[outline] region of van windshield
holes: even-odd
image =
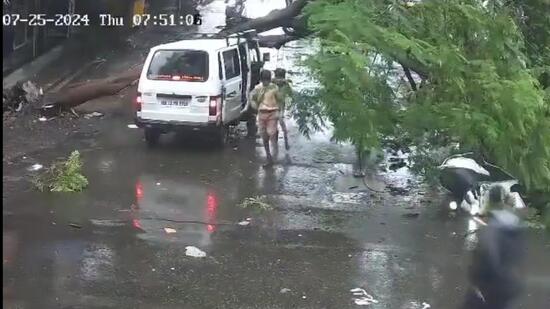
[[[205,51],[185,50],[158,50],[154,54],[147,72],[147,78],[151,80],[169,80],[199,82],[205,82],[208,78],[208,55]]]

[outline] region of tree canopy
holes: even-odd
[[[462,150],[474,151],[511,172],[532,192],[550,193],[550,95],[548,77],[550,62],[550,2],[545,0],[491,1],[461,0],[428,0],[412,2],[385,0],[311,0],[304,10],[308,17],[308,27],[319,40],[321,49],[306,62],[320,85],[316,110],[333,123],[337,140],[351,142],[364,148],[379,146],[383,136],[406,136],[412,143],[424,148],[459,143]]]

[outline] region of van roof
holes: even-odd
[[[183,40],[164,44],[158,45],[152,48],[152,50],[167,49],[184,49],[203,50],[208,51],[217,50],[222,48],[227,47],[226,39],[213,38],[211,39],[199,39]],[[235,44],[238,40],[235,38],[230,38],[229,40],[230,44]]]

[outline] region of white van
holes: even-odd
[[[260,59],[260,52],[257,39],[239,36],[219,38],[214,35],[200,35],[200,37],[156,46],[151,49],[145,61],[138,85],[138,94],[135,102],[136,124],[145,130],[145,138],[149,146],[156,145],[161,134],[177,129],[190,129],[194,131],[207,131],[213,135],[218,143],[222,145],[227,141],[228,127],[237,124],[244,116],[243,111],[247,110],[247,100],[249,93],[257,83],[260,69],[263,63]]]

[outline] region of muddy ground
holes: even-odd
[[[419,308],[457,308],[468,286],[466,277],[472,249],[477,242],[476,233],[467,233],[478,226],[466,216],[447,211],[445,196],[439,190],[429,188],[405,168],[384,172],[373,166],[369,171],[368,184],[384,192],[370,191],[360,179],[352,177],[353,147],[330,142],[330,130],[320,132],[307,139],[299,134],[292,119],[288,119],[292,147],[288,152],[282,147],[273,170],[261,168],[265,158],[259,139],[245,139],[243,131],[236,132],[232,144],[220,151],[201,136],[164,135],[159,148],[147,149],[140,130],[128,128],[132,121],[131,102],[135,94],[135,88],[128,88],[118,95],[86,103],[77,110],[82,115],[96,110],[105,116],[90,119],[67,116],[40,123],[37,115],[29,115],[12,122],[4,122],[3,145],[3,305],[8,308],[358,308],[350,289],[361,287],[377,301],[366,308]],[[82,153],[85,173],[91,183],[84,192],[68,194],[39,193],[31,187],[28,168],[35,163],[47,165],[56,158],[65,156],[76,148]],[[533,230],[528,233],[528,261],[523,271],[526,287],[516,308],[543,308],[550,303],[550,242],[544,232]],[[159,40],[175,39],[182,29],[144,29],[132,34],[130,48],[113,50],[101,55],[107,62],[83,76],[90,78],[104,76],[140,61],[149,47]],[[271,209],[256,211],[238,206],[244,198],[264,196]],[[223,1],[214,1],[201,9],[214,21],[223,8]],[[194,246],[207,253],[205,258],[186,256],[186,246]]]

